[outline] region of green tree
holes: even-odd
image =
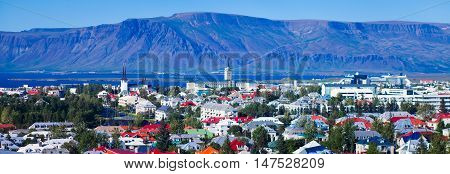
[[[106,143],[106,138],[105,136],[101,134],[97,134],[94,130],[90,130],[85,127],[84,124],[80,124],[75,127],[75,132],[76,136],[74,138],[78,143],[78,149],[80,153],[90,150],[98,146],[99,145],[105,145]]]
[[[65,127],[61,126],[54,126],[56,127],[51,127],[50,132],[51,130],[51,135],[53,139],[67,138],[68,136],[66,132],[65,131]]]
[[[344,150],[345,152],[349,152],[353,153],[355,149],[355,143],[356,143],[354,131],[356,130],[356,126],[354,126],[352,121],[349,121],[344,124],[343,129],[344,146]]]
[[[440,113],[447,113],[446,104],[446,103],[444,99],[445,98],[441,98],[440,105],[439,109]]]
[[[237,125],[234,125],[230,127],[227,132],[237,137],[242,136],[243,134],[243,130],[241,126]]]
[[[368,149],[366,153],[369,154],[378,154],[379,152],[377,148],[377,145],[375,143],[371,142],[370,144],[369,142],[369,146]]]
[[[169,130],[167,128],[167,124],[164,119],[162,121],[161,119],[159,130],[158,128],[158,132],[156,136],[156,141],[157,141],[156,145],[157,149],[158,149],[163,152],[167,152],[169,148],[170,144],[171,146],[170,134]]]
[[[79,154],[80,152],[79,148],[78,150],[78,145],[73,141],[68,142],[64,143],[61,147],[66,149],[68,150],[70,154]]]
[[[278,138],[276,142],[276,149],[277,149],[279,154],[287,154],[288,152],[288,148],[286,143],[282,134],[279,134]]]
[[[427,154],[428,152],[428,148],[424,141],[422,137],[419,139],[419,145],[417,149],[417,153],[420,154]]]
[[[342,153],[344,149],[343,150],[344,144],[344,135],[343,137],[344,131],[342,126],[335,126],[331,128],[330,129],[328,139],[324,144],[326,146],[332,151],[336,153]]]
[[[220,151],[221,154],[234,154],[234,152],[231,148],[230,145],[230,141],[228,136],[226,136],[226,138],[224,142],[219,151]]]
[[[118,130],[115,130],[113,134],[112,133],[112,137],[111,148],[121,148],[121,143],[119,139],[120,135]]]
[[[252,134],[252,139],[254,140],[255,144],[256,150],[261,151],[262,149],[262,148],[266,147],[268,140],[268,135],[267,131],[264,127],[260,126],[254,130]]]
[[[318,133],[318,131],[313,121],[309,120],[308,120],[305,126],[305,130],[304,134],[306,142],[307,143],[312,141],[315,140],[316,137]]]
[[[430,153],[433,154],[443,154],[447,153],[447,141],[442,138],[441,134],[437,133],[435,134],[434,134],[432,138],[431,145]]]
[[[434,112],[434,107],[432,105],[428,104],[423,104],[419,105],[418,109],[417,114],[426,120],[432,119],[431,118],[431,116]]]
[[[444,121],[440,121],[437,126],[436,129],[436,131],[440,133],[441,135],[443,131],[444,128],[445,130],[445,125]]]

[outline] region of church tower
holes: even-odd
[[[127,95],[128,93],[128,80],[126,76],[126,68],[125,64],[123,64],[122,73],[122,75],[120,87],[120,94],[123,95]]]
[[[229,59],[227,59],[227,66],[224,70],[224,79],[227,83],[228,87],[233,87],[234,85],[233,86],[232,75],[232,70],[230,64]]]

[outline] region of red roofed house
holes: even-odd
[[[39,95],[40,93],[41,92],[37,89],[34,88],[26,92],[30,95]]]
[[[312,121],[319,120],[325,123],[329,123],[328,122],[327,118],[324,117],[320,115],[312,115],[311,118]]]
[[[253,119],[253,117],[249,116],[245,117],[235,117],[232,119],[238,123],[243,123],[245,124],[252,121]]]
[[[432,120],[427,122],[427,126],[433,128],[434,130],[437,129],[437,124],[438,126],[439,122],[443,121],[444,123],[444,125],[450,124],[450,113],[438,113],[434,115],[434,119],[433,117]]]
[[[196,105],[194,102],[191,101],[187,101],[182,103],[181,102],[180,107],[197,106]]]
[[[236,139],[234,139],[234,140],[230,142],[230,147],[233,151],[238,152],[242,151],[246,150],[244,151],[248,150],[248,148],[245,143],[246,142]]]
[[[0,131],[5,131],[14,130],[17,128],[12,124],[0,124]]]

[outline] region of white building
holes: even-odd
[[[237,111],[231,106],[227,104],[208,103],[205,104],[201,106],[201,119],[204,119],[212,117],[232,117],[236,115]]]
[[[156,106],[149,101],[145,99],[140,99],[139,101],[138,99],[138,104],[136,106],[136,114],[147,114],[154,113],[156,109]]]
[[[323,84],[322,87],[322,95],[325,96],[335,97],[339,94],[346,98],[359,99],[373,99],[377,92],[377,86],[375,85],[363,84]]]

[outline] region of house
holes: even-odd
[[[131,106],[135,106],[137,104],[138,100],[139,97],[135,96],[127,96],[129,95],[121,97],[120,96],[118,103],[118,105],[124,107]]]
[[[97,94],[97,98],[105,100],[108,96],[108,92],[104,90],[102,91],[101,91]]]
[[[249,151],[249,147],[247,145],[245,141],[241,140],[240,140],[236,138],[237,139],[232,140],[229,145],[230,145],[230,148],[234,151],[239,153],[240,152],[245,151]]]
[[[229,134],[227,132],[230,127],[234,125],[239,125],[236,121],[229,119],[222,119],[224,120],[220,120],[219,123],[217,123],[214,127],[217,131],[218,132],[213,132],[214,134],[219,135],[225,135]]]
[[[235,109],[231,106],[227,104],[208,103],[205,103],[201,108],[201,119],[206,119],[212,117],[224,117],[228,118],[233,117],[237,114],[237,110]]]
[[[94,131],[96,131],[96,133],[101,133],[109,135],[111,135],[117,132],[120,134],[126,131],[123,127],[119,126],[99,126],[95,128],[94,127]]]
[[[43,130],[50,130],[50,128],[55,127],[64,127],[65,129],[70,131],[73,127],[75,125],[71,122],[35,122],[37,123],[33,123],[28,129]]]
[[[154,113],[156,110],[156,106],[149,101],[145,99],[139,99],[135,110],[136,110],[136,114],[147,114],[147,115],[151,113]]]
[[[450,124],[450,113],[439,113],[435,115],[434,114],[434,118],[432,118],[432,120],[426,123],[428,127],[433,128],[435,131],[437,128],[437,126],[441,121],[444,122],[444,125]]]
[[[359,141],[360,140],[365,140],[376,137],[381,137],[381,135],[376,131],[369,130],[365,131],[356,130],[355,132],[354,130],[355,138],[355,139]]]
[[[429,149],[430,145],[430,144],[425,137],[420,134],[422,133],[417,132],[411,133],[413,132],[406,134],[401,137],[398,143],[399,144],[399,148],[395,151],[398,152],[400,154],[416,154],[418,150],[421,145],[421,141],[422,141],[427,149]]]
[[[182,144],[176,146],[183,150],[188,151],[197,151],[201,149],[201,145],[198,144],[194,142],[189,142],[185,144]]]
[[[4,132],[2,131],[6,132],[7,131],[16,129],[16,127],[12,124],[0,124],[0,132]]]
[[[293,154],[331,154],[332,152],[325,147],[319,144],[319,143],[315,141],[312,141],[294,151]]]
[[[174,108],[176,108],[181,101],[181,99],[179,98],[171,98],[166,97],[162,98],[160,102],[161,102],[161,106],[166,106]]]
[[[370,144],[373,143],[377,146],[377,150],[381,153],[388,154],[386,153],[393,154],[394,154],[394,145],[391,143],[380,137],[371,137],[373,138],[365,139],[357,141],[356,146],[356,154],[364,154],[366,153],[368,149]]]
[[[162,106],[156,110],[155,113],[155,120],[157,121],[161,121],[162,119],[166,119],[168,116],[170,109],[170,107],[168,106]]]
[[[185,130],[187,134],[196,135],[203,138],[205,137],[212,138],[214,136],[213,133],[212,133],[209,131],[205,129],[185,129]]]

